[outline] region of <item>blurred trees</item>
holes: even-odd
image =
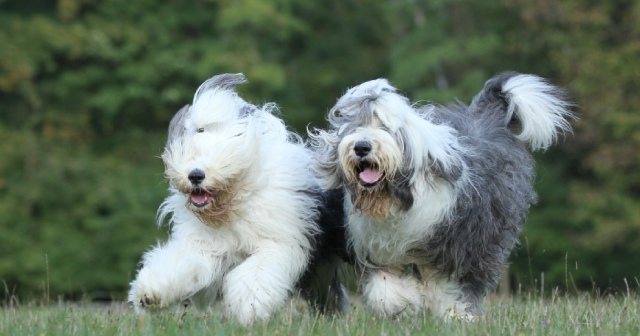
[[[71,0],[22,2],[13,0],[0,2],[0,277],[8,294],[114,295],[122,298],[142,252],[164,235],[165,229],[154,229],[155,210],[167,192],[158,155],[164,143],[165,131],[173,112],[191,100],[194,91],[204,79],[222,72],[244,72],[250,83],[239,88],[245,98],[253,103],[278,102],[288,123],[303,134],[307,125],[323,127],[326,112],[345,89],[371,78],[386,77],[412,99],[444,103],[457,99],[468,102],[490,76],[499,71],[510,70],[537,74],[572,90],[582,120],[575,124],[576,132],[556,148],[538,156],[540,202],[532,211],[511,271],[515,280],[526,285],[545,272],[545,283],[564,284],[570,280],[581,288],[591,288],[591,280],[602,287],[638,276],[640,216],[637,204],[640,187],[639,155],[640,101],[634,96],[640,85],[640,5],[628,0],[617,0],[600,3],[586,0],[549,1],[401,0],[381,2],[370,0],[325,1],[261,0],[227,1],[198,0],[184,1],[103,1]]]

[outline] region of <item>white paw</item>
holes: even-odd
[[[368,309],[374,314],[383,317],[395,317],[399,315],[413,315],[420,314],[425,306],[420,284],[414,277],[408,276],[401,276],[385,271],[379,270],[370,274],[363,287],[363,300]]]
[[[241,323],[245,325],[249,325],[259,320],[267,320],[276,308],[273,301],[265,291],[254,282],[248,283],[243,281],[227,285],[223,296],[224,303],[227,311]]]
[[[168,307],[186,298],[181,296],[182,288],[176,285],[176,279],[169,279],[163,274],[158,274],[147,268],[143,268],[139,272],[135,281],[131,283],[131,288],[128,297],[128,301],[132,303],[137,312],[141,314],[144,309],[156,309]]]
[[[466,322],[477,322],[481,319],[479,315],[475,315],[464,312],[456,312],[458,311],[454,307],[450,307],[448,310],[447,314],[445,316],[445,320],[449,320],[450,321],[454,320]]]
[[[224,280],[223,289],[223,301],[228,314],[234,317],[241,323],[245,325],[249,325],[257,321],[269,319],[275,311],[284,306],[291,290],[293,283],[284,279],[279,272],[273,272],[267,268],[257,267],[253,267],[249,264],[243,264],[232,271],[228,273]]]
[[[161,294],[162,292],[143,285],[139,280],[135,280],[132,284],[130,292],[129,291],[128,301],[132,303],[137,312],[141,314],[144,309],[153,309],[164,308],[169,305],[169,300]]]

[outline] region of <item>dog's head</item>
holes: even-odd
[[[316,151],[315,168],[324,179],[324,187],[329,189],[344,186],[349,191],[355,210],[374,217],[387,217],[392,206],[402,211],[406,211],[413,207],[416,183],[420,177],[424,181],[437,177],[449,181],[455,180],[460,173],[459,165],[454,163],[449,144],[444,142],[456,143],[455,132],[449,127],[431,124],[415,111],[407,98],[397,93],[385,78],[366,82],[347,91],[330,111],[329,120],[332,128],[328,131],[317,130],[311,137]]]
[[[211,78],[203,83],[195,93],[192,105],[187,105],[177,112],[170,123],[168,139],[162,156],[165,166],[165,174],[172,188],[187,196],[189,209],[201,215],[214,215],[225,211],[231,204],[238,183],[245,181],[259,152],[260,141],[256,138],[260,135],[259,127],[253,117],[258,108],[246,102],[237,95],[234,87],[247,81],[242,74],[223,74]]]

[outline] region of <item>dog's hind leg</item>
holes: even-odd
[[[349,297],[346,289],[341,283],[341,278],[345,279],[347,275],[346,264],[349,260],[344,223],[344,193],[341,188],[318,193],[318,197],[322,200],[322,205],[319,209],[320,215],[317,222],[322,232],[315,237],[315,248],[307,270],[301,280],[299,285],[302,295],[308,302],[312,314],[318,312],[325,314],[334,314],[346,312],[349,306]]]
[[[211,285],[204,288],[193,295],[190,300],[193,305],[200,311],[204,311],[215,301],[219,294],[221,287],[221,281],[216,281]]]
[[[332,258],[317,259],[300,281],[301,293],[303,297],[307,300],[312,312],[317,311],[324,314],[336,314],[346,312],[349,307],[349,297],[346,288],[341,284],[340,275],[346,273],[344,261],[336,256]]]

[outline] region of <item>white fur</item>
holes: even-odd
[[[312,189],[318,184],[309,168],[310,154],[297,137],[287,131],[282,121],[272,115],[273,104],[258,108],[249,117],[239,118],[239,109],[247,104],[231,90],[214,88],[207,90],[199,90],[193,105],[184,120],[184,134],[169,141],[162,157],[166,166],[166,175],[171,185],[171,194],[164,202],[159,211],[159,222],[169,216],[172,226],[169,242],[157,246],[144,255],[141,269],[132,284],[128,299],[139,313],[147,308],[165,307],[190,299],[203,309],[221,294],[225,307],[225,312],[245,325],[268,318],[284,304],[307,265],[311,248],[310,236],[319,230],[314,222],[318,200],[300,191]],[[194,209],[188,202],[191,185],[187,175],[194,169],[200,169],[207,175],[202,185],[209,189],[233,191],[233,199],[224,223],[215,226],[207,225],[195,214]],[[143,304],[148,297],[152,304]]]
[[[423,313],[425,310],[436,316],[450,319],[453,318],[474,320],[473,316],[465,313],[467,305],[459,300],[462,293],[459,285],[452,280],[437,274],[433,271],[426,267],[420,267],[421,281],[411,274],[403,274],[402,270],[391,268],[369,269],[365,271],[363,282],[363,303],[373,314],[382,317],[394,317],[402,315],[413,315]]]
[[[419,190],[431,190],[427,192],[417,193],[416,204],[429,204],[429,206],[422,206],[412,207],[406,214],[393,210],[386,219],[370,217],[354,210],[350,197],[345,197],[345,204],[346,210],[349,215],[348,221],[350,236],[350,242],[360,262],[366,264],[370,261],[377,265],[399,265],[416,262],[407,255],[407,251],[424,240],[425,236],[429,234],[433,226],[439,223],[451,208],[456,199],[455,191],[450,184],[436,177],[431,181],[419,181],[415,188]]]
[[[381,317],[394,317],[400,315],[413,315],[424,311],[424,296],[422,292],[422,286],[415,277],[403,275],[399,271],[371,270],[366,273],[363,282],[363,300],[366,307],[374,314]]]
[[[420,268],[420,273],[423,278],[423,293],[427,307],[433,315],[448,318],[464,318],[467,316],[466,311],[468,304],[462,302],[460,299],[463,294],[459,284],[454,280],[438,274],[434,271],[424,266]]]

